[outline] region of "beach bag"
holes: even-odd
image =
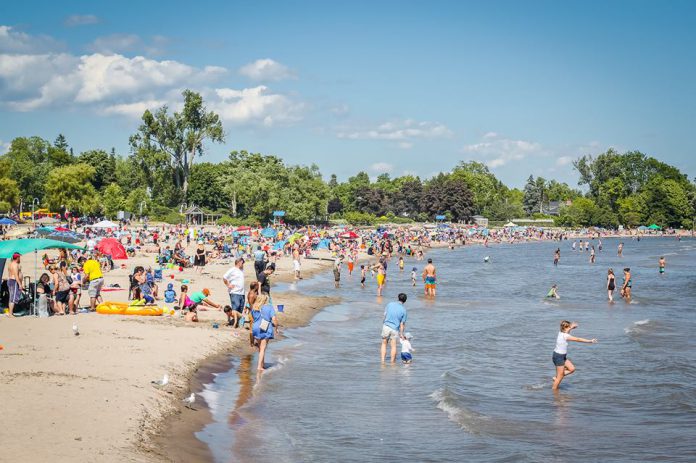
[[[259,326],[261,332],[266,332],[268,329],[270,325],[270,323],[268,320],[264,319],[262,319]]]

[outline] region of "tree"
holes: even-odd
[[[19,205],[20,199],[20,191],[17,182],[11,179],[7,178],[0,178],[0,202],[5,203],[0,210],[6,212],[10,209],[15,207]]]
[[[473,196],[474,206],[474,212],[477,214],[482,214],[486,208],[503,201],[508,188],[491,173],[488,167],[484,163],[473,161],[468,162],[461,162],[452,172],[452,177],[464,180]]]
[[[163,153],[168,156],[171,166],[174,170],[174,181],[177,188],[181,188],[185,198],[188,192],[190,175],[196,156],[202,156],[204,152],[204,142],[208,140],[219,143],[224,142],[224,132],[218,115],[211,111],[207,111],[200,94],[186,89],[182,94],[184,98],[184,106],[181,113],[177,112],[170,116],[166,105],[151,113],[148,109],[143,113],[142,122],[137,133],[130,137],[130,143],[134,152],[147,153]]]
[[[52,210],[60,210],[64,207],[67,211],[91,214],[96,212],[101,208],[99,194],[91,183],[95,174],[94,168],[86,164],[81,163],[68,166],[59,167],[51,171],[47,180],[45,201]]]
[[[524,200],[523,198],[524,209],[527,214],[530,215],[538,210],[542,201],[542,197],[538,187],[537,183],[532,175],[530,175],[524,188]]]
[[[89,150],[81,153],[78,157],[77,161],[91,166],[95,169],[95,173],[92,183],[99,190],[101,190],[115,181],[115,168],[116,170],[115,158],[102,150]]]
[[[110,218],[114,218],[119,211],[123,209],[124,199],[123,191],[117,183],[112,183],[104,189],[102,196],[102,204],[104,215]]]

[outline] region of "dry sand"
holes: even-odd
[[[181,399],[190,393],[190,380],[201,363],[230,352],[249,352],[247,331],[222,326],[226,318],[222,312],[212,310],[198,313],[202,322],[196,324],[169,317],[110,316],[93,313],[74,316],[0,318],[0,398],[2,402],[3,440],[0,461],[42,462],[169,461],[155,442],[165,422],[205,419],[205,412],[199,414],[184,408]],[[161,292],[168,282],[174,282],[177,293],[182,279],[190,279],[190,290],[211,289],[213,301],[227,305],[229,299],[221,277],[232,264],[211,264],[202,275],[189,268],[182,272],[165,270]],[[306,324],[318,309],[336,302],[334,298],[314,298],[295,293],[273,293],[275,304],[285,304],[286,313],[279,314],[281,329]],[[115,261],[128,265],[105,274],[105,283],[128,288],[128,272],[136,265],[151,265],[155,260],[153,255],[141,255],[126,261]],[[292,280],[291,259],[280,258],[273,282]],[[303,260],[303,276],[307,277],[330,266],[330,261]],[[127,300],[127,290],[103,293],[104,300],[123,301]],[[22,263],[24,274],[33,275],[33,256],[26,256]],[[165,388],[158,388],[150,382],[161,378],[167,372],[171,381]],[[245,270],[247,285],[253,278],[253,264],[247,263]],[[73,321],[78,324],[80,335],[75,337],[72,329]],[[212,328],[212,321],[222,322],[219,329]]]

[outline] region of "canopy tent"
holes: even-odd
[[[118,228],[118,225],[108,220],[104,220],[90,226],[88,227],[93,228]]]
[[[3,217],[3,218],[0,219],[0,225],[16,225],[17,223],[17,222],[11,219]]]
[[[515,227],[518,225],[512,222],[509,222],[505,224],[504,227]]]
[[[283,240],[275,243],[273,247],[273,250],[282,250],[284,247],[287,241]]]
[[[59,226],[54,228],[54,231],[59,232],[71,232],[71,230],[67,228],[62,226]]]
[[[117,260],[123,260],[128,258],[126,251],[123,245],[117,239],[113,238],[105,238],[100,240],[96,247],[101,253],[106,255],[110,255],[112,259]]]
[[[264,237],[269,238],[275,238],[277,235],[277,231],[271,227],[267,227],[261,231],[261,235]]]
[[[318,250],[321,249],[329,249],[330,247],[330,240],[328,239],[321,239],[317,245],[316,249]]]
[[[240,233],[249,233],[251,229],[251,227],[247,226],[240,226],[236,228],[236,231]]]
[[[651,224],[651,225],[647,227],[648,229],[655,230],[661,230],[661,226],[660,228],[659,226],[655,224]]]
[[[642,225],[638,227],[637,226],[638,230],[643,231],[648,230],[648,227],[643,225]]]
[[[55,232],[55,228],[53,227],[45,226],[47,227],[40,227],[36,229],[36,233],[39,235],[47,235],[52,233]]]
[[[35,251],[50,249],[64,248],[67,249],[84,249],[83,247],[68,243],[49,239],[35,238],[29,238],[27,239],[19,239],[3,241],[0,241],[0,258],[11,258],[14,253],[25,254]]]

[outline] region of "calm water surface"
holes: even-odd
[[[362,291],[358,273],[349,278],[344,270],[341,290],[335,291],[331,274],[281,288],[315,294],[341,294],[344,302],[320,312],[308,327],[287,331],[285,341],[271,343],[267,361],[273,365],[259,380],[253,371],[254,357],[230,360],[230,371],[218,375],[201,393],[211,406],[214,420],[196,436],[209,445],[217,462],[386,461],[562,462],[569,461],[696,461],[696,342],[693,335],[696,327],[695,240],[645,238],[640,241],[625,240],[624,258],[616,257],[617,240],[607,239],[595,265],[589,264],[589,252],[572,252],[569,241],[431,251],[439,276],[438,297],[433,301],[423,298],[421,282],[414,289],[410,283],[410,268],[416,266],[420,272],[425,263],[406,260],[406,271],[400,274],[393,258],[384,298],[377,300],[374,279]],[[380,367],[379,348],[383,306],[402,291],[409,295],[407,331],[413,333],[414,364]],[[577,336],[599,338],[599,345],[570,343],[569,354],[578,368],[576,374],[566,379],[556,395],[550,389],[554,369],[550,358],[561,319],[578,320]],[[605,295],[606,269],[613,266],[620,284],[622,267],[632,268],[634,300],[628,305],[616,294],[617,303],[610,305]],[[560,301],[546,301],[543,297],[553,283],[559,284]],[[667,273],[659,276],[657,262],[660,255],[667,257]],[[552,267],[553,252],[560,245],[562,256],[559,268]]]

